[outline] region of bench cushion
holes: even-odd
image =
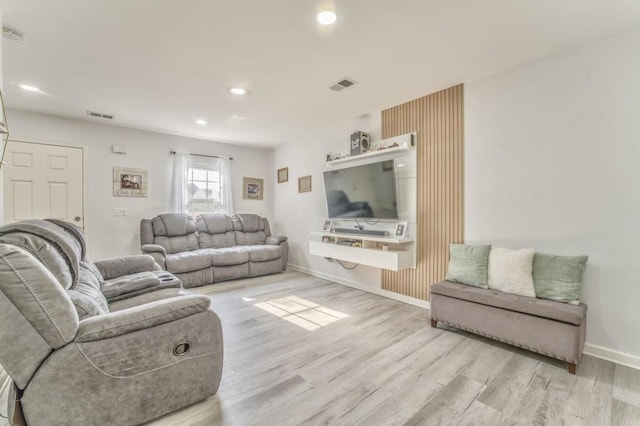
[[[548,300],[539,299],[512,294],[489,289],[483,289],[447,281],[442,282],[431,286],[431,293],[445,296],[503,309],[527,314],[575,325],[581,325],[585,318],[587,306],[583,304],[574,305]]]

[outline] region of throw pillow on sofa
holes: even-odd
[[[450,244],[450,259],[445,280],[482,288],[488,288],[488,268],[489,256],[491,249],[491,245],[478,245]]]
[[[589,256],[563,256],[535,253],[533,261],[533,278],[536,297],[574,304],[579,304],[579,300],[581,291],[583,271]]]
[[[534,249],[528,249],[512,250],[504,248],[495,248],[490,251],[488,269],[488,285],[489,289],[493,289],[508,293],[516,294],[529,297],[536,297],[532,273],[534,253]]]

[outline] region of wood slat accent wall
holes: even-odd
[[[452,242],[464,242],[464,149],[463,118],[463,85],[459,85],[382,111],[382,137],[387,138],[410,132],[417,131],[417,234],[416,238],[417,252],[417,269],[408,269],[396,272],[387,270],[382,270],[382,288],[391,291],[423,300],[429,300],[429,291],[432,284],[441,281],[445,277],[449,258],[448,245]]]

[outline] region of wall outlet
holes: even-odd
[[[127,209],[125,208],[115,208],[113,211],[113,215],[116,216],[127,216]]]

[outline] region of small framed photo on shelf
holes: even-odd
[[[277,179],[278,183],[283,183],[288,181],[288,167],[283,167],[285,168],[278,169],[277,172]]]
[[[399,238],[404,238],[406,234],[407,230],[407,222],[398,222],[396,225],[394,233],[394,237]]]
[[[322,230],[325,232],[329,232],[331,231],[332,221],[330,220],[325,220],[323,225]]]

